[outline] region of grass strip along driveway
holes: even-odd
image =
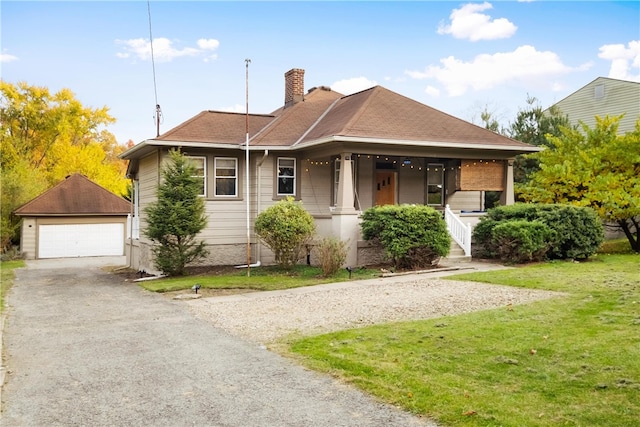
[[[290,350],[295,357],[308,367],[335,375],[386,401],[449,426],[638,426],[640,407],[640,256],[633,254],[600,255],[585,262],[552,262],[507,270],[457,275],[449,279],[469,280],[504,285],[566,292],[567,296],[529,304],[430,320],[381,325],[301,339],[291,345]]]

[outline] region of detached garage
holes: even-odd
[[[27,259],[109,256],[120,256],[124,254],[127,231],[127,217],[130,212],[131,206],[129,202],[94,183],[81,174],[73,174],[56,186],[19,208],[14,213],[22,218],[21,241],[21,251]]]

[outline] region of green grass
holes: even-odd
[[[606,240],[601,246],[599,252],[602,254],[618,254],[633,253],[628,239],[624,238],[619,239]]]
[[[562,291],[565,296],[530,304],[437,319],[375,326],[302,339],[291,344],[288,353],[311,368],[330,373],[358,386],[381,399],[450,426],[625,426],[638,425],[640,410],[640,255],[601,254],[584,263],[553,262],[506,270],[459,275],[451,278],[530,288]]]
[[[14,269],[24,267],[24,261],[20,260],[15,261],[2,261],[0,264],[0,312],[3,312],[5,308],[5,298],[6,294],[12,285],[15,276]]]
[[[290,270],[284,270],[276,266],[262,266],[258,268],[252,268],[248,277],[245,269],[239,269],[230,273],[217,275],[187,276],[139,282],[141,286],[148,290],[156,292],[168,292],[189,289],[198,282],[203,288],[218,289],[245,289],[265,291],[286,289],[328,283],[338,282],[350,280],[348,272],[343,268],[332,277],[322,277],[321,268],[299,265]],[[351,280],[371,279],[380,276],[380,271],[371,269],[354,269]]]

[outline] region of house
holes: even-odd
[[[247,243],[250,239],[252,262],[272,263],[273,256],[247,228],[247,217],[251,225],[258,213],[283,198],[291,196],[301,201],[314,218],[319,236],[334,236],[349,242],[348,265],[369,264],[368,244],[362,241],[359,225],[359,213],[372,206],[387,204],[426,204],[443,211],[448,204],[454,212],[483,210],[483,191],[502,191],[502,204],[513,204],[513,160],[516,155],[540,150],[535,147],[500,135],[449,115],[379,86],[346,96],[323,86],[304,90],[304,69],[293,69],[285,73],[285,97],[283,106],[270,114],[245,114],[211,111],[204,111],[158,137],[140,142],[120,156],[129,161],[127,175],[133,181],[135,230],[144,229],[144,208],[154,201],[163,163],[169,149],[179,147],[196,164],[208,217],[208,227],[200,234],[212,253],[207,261],[212,265],[247,264]],[[153,272],[151,242],[140,232],[128,247],[131,266]],[[245,151],[248,134],[249,145]]]
[[[640,117],[640,82],[636,82],[602,77],[599,77],[553,105],[564,115],[568,115],[571,125],[576,126],[581,121],[593,129],[596,123],[595,116],[601,117],[625,115],[619,123],[618,133],[623,134],[634,130],[636,122]]]
[[[125,242],[127,235],[127,220],[131,210],[131,203],[91,181],[83,175],[77,173],[69,176],[63,181],[17,209],[14,214],[22,218],[21,239],[21,251],[26,259],[107,256],[123,256],[125,252]]]

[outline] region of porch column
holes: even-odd
[[[353,184],[353,175],[351,157],[351,153],[340,153],[340,165],[337,200],[335,211],[340,213],[355,211],[354,205]]]
[[[514,175],[513,171],[514,159],[507,159],[506,162],[507,166],[506,170],[504,190],[500,201],[502,205],[512,205],[515,203],[514,188]]]
[[[337,201],[335,209],[332,213],[332,223],[333,233],[335,237],[343,241],[347,242],[347,257],[345,262],[346,266],[356,267],[357,263],[357,245],[360,233],[358,213],[354,207],[354,197],[353,190],[354,186],[351,159],[351,153],[340,153],[340,170],[338,180],[338,188]]]

